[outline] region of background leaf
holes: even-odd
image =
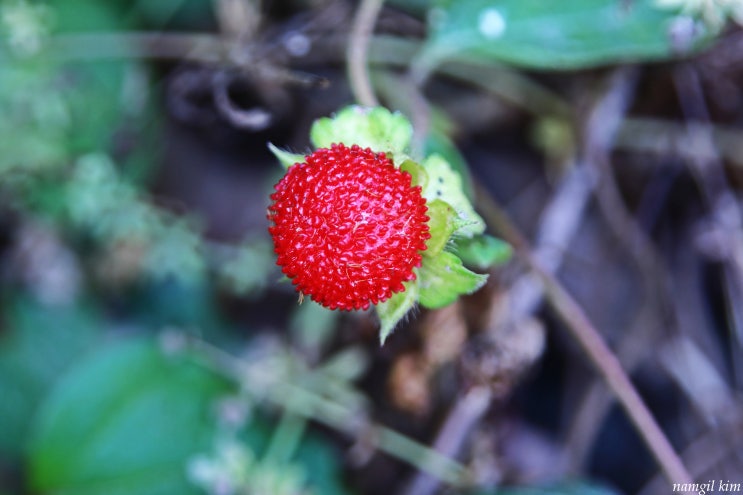
[[[193,362],[185,355],[166,356],[152,341],[134,341],[124,344],[114,345],[84,361],[71,372],[49,398],[36,422],[30,449],[29,472],[29,486],[34,492],[43,493],[87,495],[138,494],[145,495],[198,493],[185,479],[185,463],[190,456],[210,447],[213,434],[212,406],[214,399],[230,391],[231,387],[225,380]]]
[[[98,317],[93,308],[85,305],[61,306],[44,306],[26,298],[19,298],[5,302],[6,312],[0,342],[0,388],[2,395],[0,402],[0,422],[2,429],[0,436],[0,453],[10,457],[20,456],[26,440],[31,420],[38,406],[59,376],[67,370],[95,342],[99,323]]]
[[[651,0],[624,2],[616,0],[569,0],[558,2],[547,2],[540,0],[468,0],[440,2],[440,9],[433,11],[430,37],[417,64],[427,67],[434,66],[444,60],[468,58],[492,62],[502,62],[539,69],[575,69],[628,61],[657,60],[671,58],[676,54],[676,50],[669,32],[675,19],[675,13],[656,8]],[[707,40],[700,37],[693,40],[692,47],[698,50]]]

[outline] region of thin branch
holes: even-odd
[[[632,117],[624,120],[614,143],[614,150],[654,154],[663,157],[679,157],[685,160],[696,161],[707,161],[716,159],[718,154],[722,158],[739,167],[743,167],[743,132],[737,128],[714,125],[707,123],[698,122],[691,126],[668,120]],[[699,144],[704,142],[706,133],[712,141],[712,148]],[[664,161],[655,162],[662,166]]]
[[[567,173],[558,184],[549,202],[544,208],[540,217],[533,254],[547,269],[554,273],[558,272],[563,262],[564,254],[568,252],[572,240],[581,225],[595,182],[583,167],[571,164]],[[512,303],[510,303],[508,320],[519,321],[537,311],[543,299],[543,288],[537,277],[532,273],[526,273],[514,282],[509,290]]]
[[[622,367],[619,361],[607,345],[596,328],[592,324],[581,308],[553,275],[544,270],[535,262],[529,261],[530,265],[544,283],[548,300],[601,374],[620,402],[671,483],[692,483],[692,479],[680,458],[654,418]]]
[[[262,385],[259,390],[252,391],[258,400],[265,400],[298,417],[321,423],[358,441],[427,472],[449,485],[457,487],[463,486],[467,479],[467,469],[457,461],[387,427],[378,424],[367,418],[364,412],[335,400],[325,394],[306,386],[313,380],[305,373],[300,380],[291,380],[277,372],[272,364],[244,360],[206,342],[198,339],[189,339],[190,348],[197,352],[209,367],[243,385],[246,390],[251,391],[251,375]]]
[[[574,466],[583,466],[587,461],[600,428],[610,408],[615,403],[615,398],[607,388],[605,382],[600,379],[595,379],[578,400],[578,405],[574,408],[578,411],[572,419],[566,438],[570,448],[570,460]],[[642,362],[648,358],[648,350],[653,348],[647,341],[649,331],[655,323],[650,305],[645,304],[637,314],[617,345],[615,353],[625,369],[631,374]]]
[[[498,205],[487,194],[480,194],[487,218],[501,227],[499,231],[515,246],[518,252],[542,283],[548,300],[620,402],[669,480],[676,483],[691,483],[691,477],[675,451],[655,420],[614,354],[580,307],[554,276],[551,267],[544,266],[543,255],[537,257],[517,229]],[[620,71],[614,78],[605,98],[600,101],[589,117],[587,129],[590,136],[583,156],[589,162],[606,152],[616,129],[621,121],[634,74],[630,71]],[[606,116],[612,117],[607,123]]]
[[[682,456],[686,464],[693,467],[695,478],[702,480],[708,480],[713,475],[720,475],[720,465],[724,462],[731,463],[738,468],[730,471],[740,473],[743,469],[743,459],[740,452],[740,446],[743,441],[743,418],[738,413],[738,417],[734,417],[722,424],[717,426],[715,430],[709,430],[701,435],[684,449]],[[650,495],[667,492],[667,486],[661,476],[655,476],[639,491],[639,495]]]
[[[672,483],[692,483],[692,479],[678,455],[653,417],[616,357],[606,344],[598,330],[592,324],[582,309],[551,273],[535,258],[524,238],[503,211],[491,197],[482,195],[480,199],[482,211],[489,223],[495,227],[497,231],[516,247],[517,252],[542,282],[548,301],[616,396],[668,479]]]
[[[433,449],[446,457],[455,458],[461,449],[463,443],[472,430],[479,422],[487,411],[493,395],[491,389],[486,386],[478,386],[470,389],[462,396],[458,398],[448,415],[446,420],[438,433]],[[418,472],[403,492],[404,495],[429,495],[435,492],[439,485],[439,480],[425,472]]]
[[[246,42],[256,37],[259,31],[261,22],[260,1],[252,0],[214,0],[213,5],[215,16],[217,20],[220,32],[227,38],[238,40],[242,42]]]
[[[370,41],[378,15],[385,0],[362,0],[353,20],[346,56],[349,80],[354,94],[358,102],[362,105],[372,107],[379,104],[374,92],[369,75],[368,64],[368,53]]]

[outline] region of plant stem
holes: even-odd
[[[260,363],[249,363],[201,340],[191,339],[190,346],[207,366],[239,383],[259,401],[267,401],[281,408],[296,419],[302,418],[318,422],[414,466],[455,487],[463,486],[467,479],[467,470],[462,464],[434,450],[391,429],[369,420],[364,413],[356,408],[349,407],[315,391],[300,385],[281,376],[276,376],[275,369]],[[261,372],[260,380],[263,392],[251,390],[248,375]],[[311,377],[305,374],[302,378],[302,384],[312,383]]]
[[[304,417],[299,417],[292,412],[284,410],[278,425],[274,430],[268,447],[266,451],[265,458],[281,464],[286,463],[291,459],[302,440],[306,425],[306,421]]]
[[[492,400],[492,392],[489,387],[479,386],[472,388],[458,397],[438,434],[434,446],[435,450],[449,457],[455,457],[461,449],[464,441],[485,414]],[[426,472],[417,472],[402,494],[406,495],[430,495],[436,492],[439,485],[439,481]]]
[[[369,75],[368,64],[368,52],[371,36],[384,0],[362,0],[353,20],[346,56],[348,75],[352,90],[357,100],[361,105],[373,107],[379,104],[374,92]]]
[[[549,273],[536,264],[530,266],[543,282],[547,298],[607,383],[616,396],[671,483],[692,483],[692,479],[685,466],[645,404],[615,355],[608,346],[598,331],[589,320],[582,309],[551,273]]]

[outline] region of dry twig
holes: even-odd
[[[547,299],[620,402],[668,479],[672,483],[692,483],[692,479],[681,460],[653,417],[616,357],[606,344],[598,330],[592,324],[581,308],[557,280],[533,255],[527,243],[499,206],[490,198],[481,198],[484,213],[490,224],[517,248],[517,252],[543,283]]]

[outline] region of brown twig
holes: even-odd
[[[566,441],[570,446],[570,461],[575,466],[583,466],[589,456],[604,419],[615,401],[615,397],[607,390],[606,383],[600,379],[595,379],[586,389],[578,401],[578,405],[574,408],[577,412],[573,418],[566,437]],[[654,324],[652,308],[645,303],[632,322],[616,347],[616,356],[630,375],[647,357],[648,346],[645,341],[650,325]]]
[[[472,388],[462,396],[458,398],[448,415],[446,420],[438,433],[433,446],[434,450],[449,458],[455,458],[461,449],[463,442],[488,409],[492,396],[491,390],[485,386],[478,386]],[[403,495],[429,495],[435,492],[441,481],[427,473],[420,471],[415,475],[410,483],[403,491]]]
[[[613,392],[626,412],[658,463],[671,483],[691,483],[692,479],[678,455],[655,420],[614,354],[585,314],[583,310],[557,280],[533,255],[531,250],[518,230],[503,211],[491,197],[480,197],[480,203],[484,215],[493,228],[515,246],[519,255],[539,278],[544,286],[546,298]]]
[[[740,455],[740,446],[743,439],[743,418],[736,417],[712,430],[706,432],[686,447],[681,455],[688,466],[693,466],[695,478],[702,480],[711,479],[704,475],[721,474],[717,468],[726,461],[736,467],[730,471],[739,473],[743,471],[743,461]],[[640,490],[639,495],[650,495],[667,492],[667,486],[664,479],[660,476],[655,476]]]
[[[641,398],[615,355],[606,344],[598,331],[592,324],[581,308],[553,275],[552,267],[546,265],[541,256],[537,257],[520,234],[510,238],[517,230],[502,210],[490,197],[480,194],[488,220],[499,227],[498,231],[514,244],[523,259],[542,283],[548,300],[620,402],[670,481],[677,483],[692,482],[685,467]],[[621,122],[636,75],[632,69],[620,69],[613,77],[609,88],[587,119],[586,147],[583,158],[587,163],[605,156],[615,133]],[[641,248],[645,247],[641,238],[634,243],[640,242]]]
[[[581,308],[556,279],[553,275],[544,270],[536,263],[530,262],[531,267],[539,276],[545,285],[548,300],[596,367],[620,402],[671,483],[691,483],[692,479],[678,455],[645,404],[616,357],[607,345],[596,328],[592,324]]]
[[[554,273],[560,270],[566,251],[568,252],[570,244],[581,223],[594,186],[594,181],[583,167],[573,164],[568,167],[568,172],[558,184],[550,201],[544,208],[540,218],[533,254],[547,269]],[[514,282],[509,290],[512,302],[508,319],[519,320],[536,312],[543,299],[543,287],[533,273],[526,273]],[[479,194],[488,194],[481,190]]]

